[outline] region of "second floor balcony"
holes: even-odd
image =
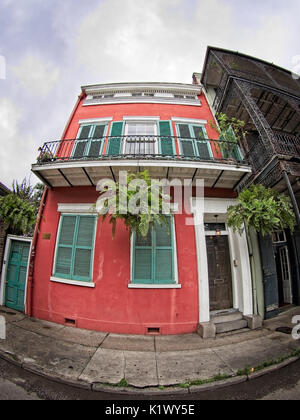
[[[101,138],[89,138],[71,139],[45,142],[39,150],[37,161],[32,167],[33,172],[44,182],[51,187],[64,186],[96,185],[100,178],[107,177],[117,179],[119,170],[137,171],[148,169],[151,176],[158,178],[178,179],[187,178],[193,182],[198,178],[205,179],[205,187],[216,188],[235,188],[241,179],[251,171],[241,152],[237,143],[225,141],[200,138],[150,135],[127,135],[125,136],[108,136]]]

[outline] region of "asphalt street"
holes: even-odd
[[[244,383],[221,389],[193,394],[185,394],[181,396],[177,394],[160,397],[156,396],[126,395],[119,395],[114,392],[110,393],[94,392],[72,387],[51,381],[39,376],[26,371],[12,364],[0,359],[0,400],[91,400],[114,401],[139,401],[143,400],[154,401],[158,401],[162,399],[166,401],[175,401],[192,400],[196,401],[213,400],[300,400],[300,360],[297,361],[282,369],[261,377]]]

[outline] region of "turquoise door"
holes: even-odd
[[[24,309],[24,303],[25,289],[28,261],[30,246],[29,242],[20,241],[16,240],[12,240],[10,248],[7,268],[6,277],[5,300],[5,306],[22,312]]]

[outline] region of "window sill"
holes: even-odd
[[[91,288],[95,288],[95,283],[91,282],[87,282],[71,280],[54,277],[50,277],[50,281],[57,283],[60,283],[70,285],[85,287]]]
[[[138,284],[130,283],[129,285],[128,283],[128,288],[137,289],[181,289],[181,284],[142,284]]]

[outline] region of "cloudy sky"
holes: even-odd
[[[159,81],[191,83],[193,72],[201,72],[207,45],[217,46],[249,54],[289,69],[300,63],[300,0],[290,0],[286,2],[278,0],[76,0],[0,0],[0,181],[10,187],[14,179],[20,180],[30,176],[30,167],[38,155],[38,147],[45,141],[59,139],[79,93],[81,85],[111,82],[142,81]],[[31,174],[31,181],[34,185],[38,180]]]

